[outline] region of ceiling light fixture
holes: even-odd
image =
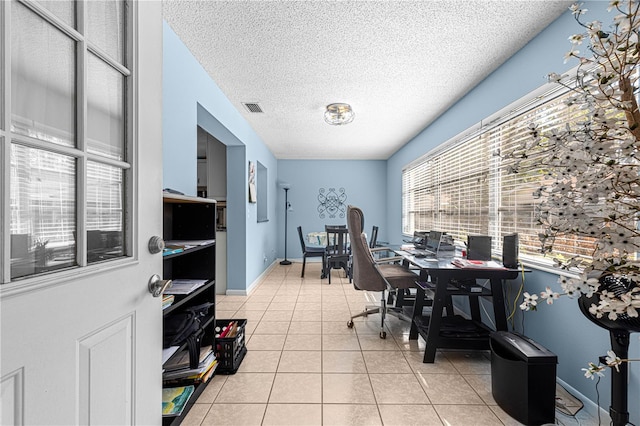
[[[326,110],[324,114],[324,118],[327,123],[331,125],[342,125],[347,124],[353,121],[355,114],[352,109],[350,105],[345,103],[334,103],[327,105]]]

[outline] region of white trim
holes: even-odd
[[[66,269],[56,270],[39,275],[29,276],[23,279],[19,278],[15,279],[11,282],[6,282],[0,286],[0,302],[11,297],[68,284],[73,280],[85,278],[93,275],[127,267],[137,265],[139,261],[131,257],[123,257],[111,260],[107,260],[99,263],[92,263],[85,267],[76,266]],[[107,289],[104,294],[108,294]]]
[[[608,412],[604,408],[600,407],[595,403],[568,384],[560,378],[556,378],[556,382],[566,389],[568,392],[581,401],[584,405],[584,409],[592,416],[597,419],[598,415],[598,411],[600,411],[601,424],[607,425],[611,423],[611,419]]]
[[[268,267],[248,286],[246,290],[227,289],[224,295],[245,296],[250,296],[252,292],[256,290],[258,286],[262,281],[268,274],[276,265],[279,260],[279,258]]]

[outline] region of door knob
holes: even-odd
[[[165,290],[171,286],[173,280],[165,280],[161,279],[159,275],[155,274],[150,278],[148,285],[148,290],[154,297],[158,297],[163,294]]]
[[[165,248],[165,244],[163,239],[159,236],[153,236],[149,241],[148,245],[148,249],[151,254],[156,254],[160,252]]]

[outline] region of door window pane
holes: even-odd
[[[11,279],[76,265],[76,256],[75,230],[76,224],[75,185],[76,163],[72,157],[13,144],[10,151],[11,184],[10,189]]]
[[[39,3],[71,27],[76,28],[75,11],[75,0],[38,0],[38,4]]]
[[[66,146],[75,146],[75,66],[75,43],[64,34],[19,3],[13,2],[12,7],[11,62],[11,96],[12,115],[11,131]]]
[[[94,55],[89,55],[88,67],[87,112],[88,152],[103,155],[107,157],[123,161],[124,143],[124,98],[123,94],[124,84],[124,76],[119,72]]]
[[[125,20],[124,11],[125,9],[122,1],[108,0],[110,1],[88,1],[87,6],[88,23],[87,30],[87,36],[89,41],[97,46],[108,54],[111,58],[124,65],[124,24]]]
[[[123,200],[123,169],[95,162],[88,162],[87,173],[87,238],[88,262],[91,263],[124,255],[123,242],[123,225],[124,221]]]

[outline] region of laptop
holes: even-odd
[[[423,246],[417,246],[417,244],[415,249],[410,251],[411,254],[417,257],[422,257],[433,256],[437,255],[440,248],[441,241],[443,233],[440,231],[430,231]]]

